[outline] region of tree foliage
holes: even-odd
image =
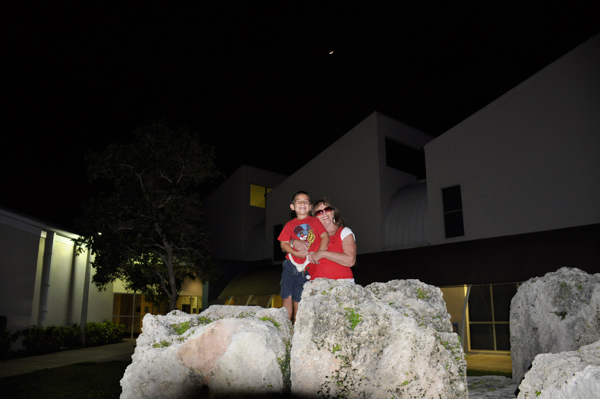
[[[201,143],[198,136],[185,127],[172,131],[164,121],[135,129],[133,142],[129,144],[112,144],[104,151],[87,155],[89,182],[101,183],[102,189],[86,206],[79,224],[83,234],[76,242],[80,253],[84,246],[90,247],[94,258],[92,264],[96,272],[93,277],[94,284],[100,289],[120,278],[128,289],[145,294],[149,300],[159,303],[169,300],[170,309],[174,309],[184,279],[214,280],[217,272],[206,250],[206,237],[201,227],[202,217],[199,189],[202,184],[218,176],[214,162],[215,156],[213,148]]]

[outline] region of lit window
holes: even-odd
[[[255,207],[266,208],[266,194],[273,189],[268,187],[252,184],[250,186],[250,205]]]
[[[464,236],[464,229],[463,216],[461,192],[460,186],[455,186],[442,189],[444,215],[445,235],[446,238],[458,237],[459,236]]]

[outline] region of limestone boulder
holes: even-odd
[[[568,351],[555,354],[541,354],[535,357],[531,368],[526,374],[519,387],[519,399],[535,398],[540,399],[588,399],[600,397],[600,340],[592,344],[584,346],[576,351]]]
[[[363,288],[346,280],[317,279],[305,285],[299,311],[294,328],[291,356],[291,394],[303,397],[396,398],[467,398],[466,364],[463,351],[457,335],[452,330],[449,316],[439,289],[416,280],[398,280],[385,283],[376,283]]]
[[[131,365],[127,368],[121,381],[122,399],[151,398],[233,397],[252,395],[284,394],[289,388],[289,349],[291,337],[290,332],[291,327],[285,309],[264,309],[260,307],[226,306],[212,306],[200,315],[191,315],[178,311],[174,311],[165,316],[146,315],[143,320],[143,332],[138,338]]]
[[[593,343],[600,338],[600,274],[588,274],[576,268],[563,268],[539,278],[534,278],[521,285],[511,302],[510,319],[510,332],[511,352],[514,380],[520,382],[536,355],[544,353],[556,353],[576,350],[582,346]]]

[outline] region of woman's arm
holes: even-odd
[[[343,266],[351,267],[355,265],[356,261],[356,253],[357,249],[353,234],[350,234],[344,238],[342,242],[342,247],[343,251],[342,253],[326,251],[327,250],[320,250],[311,254],[311,259],[316,262],[320,259],[324,258],[330,260]]]

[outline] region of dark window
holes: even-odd
[[[493,289],[494,311],[495,321],[509,321],[510,317],[510,307],[512,299],[516,293],[518,288],[516,284],[505,284],[501,285],[494,285]]]
[[[444,212],[444,218],[445,234],[446,238],[458,237],[459,236],[464,236],[464,229],[462,205],[461,190],[460,186],[455,186],[442,189],[443,204]]]
[[[386,162],[387,166],[413,175],[417,177],[417,179],[423,179],[426,177],[425,166],[425,157],[423,151],[412,148],[388,138],[385,139],[386,153]]]
[[[496,340],[496,350],[501,351],[510,351],[510,331],[509,324],[495,324]]]
[[[471,349],[474,350],[478,349],[481,350],[494,350],[493,324],[470,324],[470,331]]]
[[[279,224],[274,226],[273,230],[274,236],[273,258],[274,261],[281,261],[285,258],[285,254],[282,250],[278,238],[281,233],[283,229],[283,225]]]
[[[470,321],[493,321],[492,312],[492,304],[490,290],[489,286],[485,285],[486,286],[472,286],[469,297],[469,315]]]
[[[496,285],[471,286],[468,304],[469,314],[470,344],[470,349],[475,350],[485,350],[510,351],[510,332],[509,323],[510,303],[518,288],[517,284],[502,284]]]

